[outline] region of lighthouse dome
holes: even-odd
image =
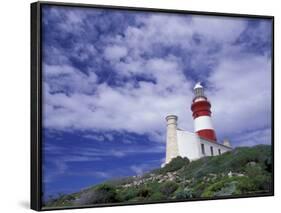
[[[202,87],[201,82],[200,82],[196,83],[196,85],[194,87],[194,91],[196,89],[203,88],[203,85]]]

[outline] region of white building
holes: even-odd
[[[176,115],[169,115],[166,117],[167,125],[166,150],[166,157],[165,164],[169,163],[172,159],[178,156],[185,157],[191,160],[195,160],[201,158],[205,156],[212,156],[219,155],[228,151],[232,150],[230,144],[226,139],[222,144],[218,142],[216,136],[215,131],[212,124],[211,117],[211,104],[204,95],[203,86],[199,83],[195,85],[194,90],[195,96],[192,103],[191,108],[193,113],[194,123],[194,132],[185,131],[178,128],[177,123],[178,119]]]

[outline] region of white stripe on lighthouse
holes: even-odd
[[[198,130],[210,129],[214,129],[212,123],[210,116],[200,116],[194,119],[194,128],[195,132],[200,131]]]

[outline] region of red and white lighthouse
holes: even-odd
[[[194,124],[194,131],[202,138],[206,139],[210,141],[215,142],[217,141],[215,131],[213,127],[212,121],[211,118],[211,105],[209,101],[207,99],[204,94],[204,89],[200,82],[196,84],[194,88],[194,92],[195,96],[192,103],[191,108],[193,114]]]

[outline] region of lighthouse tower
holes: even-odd
[[[204,90],[203,86],[199,83],[197,83],[194,88],[194,93],[195,95],[192,102],[191,108],[194,121],[194,127],[195,131],[193,132],[186,131],[178,127],[178,116],[174,115],[168,115],[166,118],[166,157],[165,162],[161,165],[164,166],[169,163],[173,159],[179,156],[186,157],[192,161],[208,156],[213,156],[220,155],[224,153],[232,150],[229,140],[225,140],[223,144],[218,141],[212,124],[211,117],[211,105],[207,98],[204,94]]]
[[[204,89],[200,82],[196,84],[194,88],[194,92],[195,96],[192,103],[191,108],[194,121],[194,130],[199,137],[206,139],[215,143],[217,141],[215,132],[212,124],[211,117],[211,105],[207,98],[204,94]]]

